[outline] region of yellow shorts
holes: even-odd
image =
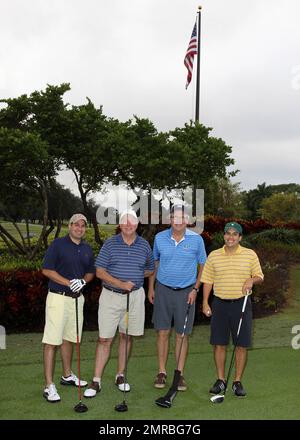
[[[110,291],[103,287],[99,300],[98,318],[99,334],[100,338],[114,338],[117,328],[119,328],[119,332],[126,333],[126,318],[127,296],[126,294],[121,294]],[[145,300],[145,291],[142,287],[130,293],[129,303],[128,326],[128,334],[134,336],[140,336],[144,334],[145,308],[144,304]]]
[[[77,340],[76,335],[76,317],[75,300],[74,298],[50,292],[49,290],[47,297],[46,304],[46,319],[43,338],[42,342],[46,344],[55,345],[61,345],[64,339],[65,340],[76,343]],[[84,297],[82,294],[78,299],[78,317],[79,337],[79,341],[81,340],[83,321],[83,313]]]

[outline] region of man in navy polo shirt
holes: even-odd
[[[84,392],[84,397],[93,398],[101,389],[101,380],[104,369],[110,355],[111,345],[117,329],[119,327],[119,347],[118,368],[115,383],[120,391],[130,392],[130,385],[124,381],[124,374],[126,363],[126,321],[127,299],[128,292],[130,292],[129,302],[127,348],[127,353],[129,355],[133,336],[143,335],[144,331],[145,309],[144,305],[145,295],[143,285],[145,277],[149,277],[154,271],[154,261],[152,251],[148,242],[137,234],[138,219],[134,210],[123,212],[120,218],[120,225],[121,233],[106,240],[100,251],[96,261],[96,276],[102,280],[103,288],[99,300],[98,322],[99,326],[99,338],[97,342],[94,377],[88,389]]]
[[[166,369],[169,347],[169,337],[173,319],[176,333],[176,343],[175,354],[177,369],[181,371],[181,375],[178,387],[178,391],[185,391],[187,386],[183,376],[183,372],[188,350],[188,335],[192,332],[195,310],[195,303],[200,284],[200,278],[206,258],[206,253],[202,236],[186,228],[188,221],[188,217],[184,212],[184,206],[174,206],[171,211],[171,228],[156,234],[153,250],[157,273],[149,278],[149,285],[148,300],[154,305],[153,318],[154,327],[157,331],[157,347],[159,371],[154,383],[155,388],[165,388],[167,375]],[[182,335],[188,303],[191,307],[183,341]],[[155,275],[156,281],[154,290]]]
[[[92,248],[82,240],[86,230],[87,220],[83,214],[74,214],[69,221],[69,234],[64,237],[55,239],[49,247],[45,255],[42,272],[49,280],[49,290],[46,302],[46,320],[43,337],[44,349],[44,369],[46,386],[43,395],[49,402],[59,402],[60,398],[53,380],[56,350],[57,346],[61,346],[61,353],[63,368],[63,375],[60,382],[63,385],[72,385],[79,386],[79,379],[72,373],[71,368],[73,349],[73,343],[76,343],[76,318],[75,297],[78,298],[79,339],[81,339],[83,320],[83,312],[84,298],[81,291],[84,286],[94,278],[95,268]],[[85,387],[88,382],[81,380],[80,385]]]

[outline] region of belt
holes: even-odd
[[[128,294],[128,291],[123,290],[121,291],[116,290],[112,288],[106,286],[102,286],[106,289],[115,293],[122,294]],[[130,293],[132,292],[134,291],[130,291]],[[139,289],[134,289],[137,290]]]
[[[192,283],[191,285],[184,287],[173,287],[162,284],[166,287],[174,291],[179,291],[184,290],[188,288],[190,288],[194,285]]]
[[[49,289],[49,292],[69,297],[76,298],[80,297],[81,293],[80,292],[64,291],[60,291],[53,289]]]
[[[234,299],[224,299],[217,296],[216,297],[217,299],[224,302],[235,302],[240,301],[243,297],[238,298]]]

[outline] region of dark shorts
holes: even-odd
[[[172,321],[174,318],[174,327],[177,334],[182,334],[188,305],[187,303],[188,295],[192,291],[192,286],[181,290],[175,291],[162,284],[158,281],[156,281],[154,303],[153,316],[152,320],[154,325],[155,330],[169,330],[172,326]],[[192,331],[195,313],[195,302],[190,309],[187,323],[185,331],[185,334],[190,334]]]
[[[240,330],[238,341],[236,337],[243,305],[244,297],[234,301],[228,300],[222,300],[218,297],[214,297],[212,304],[211,331],[210,343],[213,345],[228,345],[231,333],[233,344],[243,347],[247,347],[251,346],[252,326],[252,308],[251,297],[248,298]]]

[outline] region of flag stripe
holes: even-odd
[[[184,64],[186,67],[188,72],[187,73],[186,90],[188,86],[192,79],[193,66],[194,60],[194,56],[197,55],[197,23],[195,23],[191,36],[184,60]]]

